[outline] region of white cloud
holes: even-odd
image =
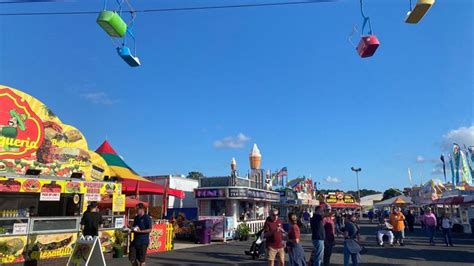
[[[445,150],[452,150],[453,143],[459,144],[462,148],[464,145],[469,146],[473,146],[474,144],[474,125],[469,126],[471,127],[462,127],[450,131],[442,137],[442,149]]]
[[[214,147],[217,148],[225,148],[240,149],[244,147],[246,143],[250,141],[252,139],[242,133],[240,133],[236,136],[232,136],[226,137],[223,139],[214,141]]]
[[[418,155],[416,158],[416,162],[418,163],[422,163],[426,162],[426,159],[422,156]]]
[[[325,181],[328,183],[339,183],[342,181],[339,179],[340,178],[334,177],[329,176],[325,178]]]
[[[433,176],[442,175],[444,174],[442,167],[435,167],[437,168],[433,168],[431,172],[432,177]]]
[[[112,98],[106,93],[104,92],[89,92],[81,95],[82,97],[90,102],[95,104],[112,105],[118,102],[120,100]]]

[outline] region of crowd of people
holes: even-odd
[[[290,225],[288,233],[284,230],[282,222],[278,216],[278,210],[272,210],[263,230],[267,249],[268,265],[273,266],[276,260],[280,265],[284,265],[286,252],[288,254],[290,265],[300,266],[311,265],[317,266],[330,264],[333,248],[336,243],[336,238],[340,236],[344,238],[343,251],[344,265],[357,265],[360,260],[360,255],[365,250],[360,240],[360,229],[357,223],[358,216],[350,212],[332,211],[330,206],[326,204],[326,207],[318,206],[310,217],[302,215],[301,220],[309,220],[313,250],[308,263],[301,242],[301,234],[299,218],[295,213],[289,213],[288,218]],[[412,210],[402,211],[401,207],[394,207],[389,211],[367,213],[371,224],[376,217],[378,223],[376,237],[378,245],[383,247],[386,240],[392,247],[396,245],[405,246],[405,231],[414,232],[415,217]],[[420,220],[427,235],[429,244],[435,246],[434,237],[439,225],[443,234],[446,246],[453,246],[451,235],[453,223],[448,214],[444,214],[439,221],[430,208],[426,208]],[[288,239],[285,245],[284,238]]]
[[[356,222],[357,216],[351,213],[332,212],[330,206],[323,207],[318,205],[309,221],[311,230],[313,251],[308,263],[305,257],[303,246],[301,244],[301,234],[298,216],[294,213],[288,213],[288,220],[290,224],[288,234],[283,228],[283,224],[278,215],[278,210],[272,210],[264,226],[264,236],[266,241],[268,265],[273,266],[276,260],[279,265],[284,265],[286,252],[289,256],[289,261],[291,266],[322,265],[330,265],[332,250],[336,243],[336,237],[338,233],[344,236],[344,265],[349,265],[351,260],[353,265],[357,265],[362,247],[360,243],[360,229]],[[282,240],[286,238],[286,245]]]

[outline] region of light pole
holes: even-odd
[[[359,204],[360,202],[360,195],[359,180],[358,173],[362,171],[362,169],[360,168],[351,167],[351,170],[355,172],[356,173],[357,181],[358,198]]]

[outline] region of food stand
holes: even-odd
[[[320,204],[323,205],[327,205],[331,206],[332,209],[347,210],[351,210],[356,211],[354,210],[360,209],[360,206],[356,201],[353,195],[342,192],[331,192],[324,196],[324,204]]]
[[[79,130],[63,123],[46,105],[33,97],[20,91],[0,85],[0,264],[69,256],[72,251],[72,245],[77,239],[81,214],[88,202],[100,200],[101,195],[116,195],[121,193],[121,184],[103,181],[108,174],[107,164],[101,157],[89,149],[85,138]],[[106,230],[101,233],[102,237],[112,236],[118,216],[110,215],[107,220]],[[111,243],[104,240],[104,249]]]
[[[154,183],[147,179],[137,174],[118,154],[112,147],[108,141],[104,141],[100,147],[96,151],[106,162],[111,175],[119,180],[122,187],[121,192],[128,196],[134,196],[135,198],[128,197],[123,199],[123,211],[126,216],[125,224],[130,226],[133,222],[133,218],[136,213],[134,208],[137,204],[140,195],[152,195],[161,194],[166,199],[169,195],[183,200],[185,196],[183,191],[178,189],[174,189]],[[148,208],[148,213],[152,218],[154,222],[152,230],[150,234],[150,244],[147,253],[161,252],[171,250],[173,237],[173,226],[166,221],[160,219],[162,214],[151,212]],[[131,238],[127,238],[127,244],[130,244]],[[106,201],[102,203],[108,203]]]
[[[195,189],[195,197],[198,202],[198,210],[199,220],[209,219],[217,221],[218,224],[222,224],[218,232],[213,233],[213,240],[222,240],[224,234],[223,230],[226,230],[225,235],[229,238],[235,237],[232,231],[236,229],[238,223],[244,222],[251,227],[251,233],[255,233],[261,228],[271,208],[271,204],[280,201],[280,193],[256,187],[256,183],[247,178],[227,176],[225,177],[210,177],[201,179],[199,188]],[[226,222],[224,223],[224,216]]]

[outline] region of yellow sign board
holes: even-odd
[[[119,195],[115,194],[114,194],[112,198],[112,211],[115,212],[125,212],[125,210],[126,202],[125,204],[126,199],[124,194]]]
[[[28,253],[30,258],[38,260],[45,259],[60,257],[64,257],[68,256],[72,253],[73,249],[73,243],[75,243],[77,239],[77,233],[70,232],[72,233],[51,234],[47,235],[34,235],[30,236],[28,248]]]

